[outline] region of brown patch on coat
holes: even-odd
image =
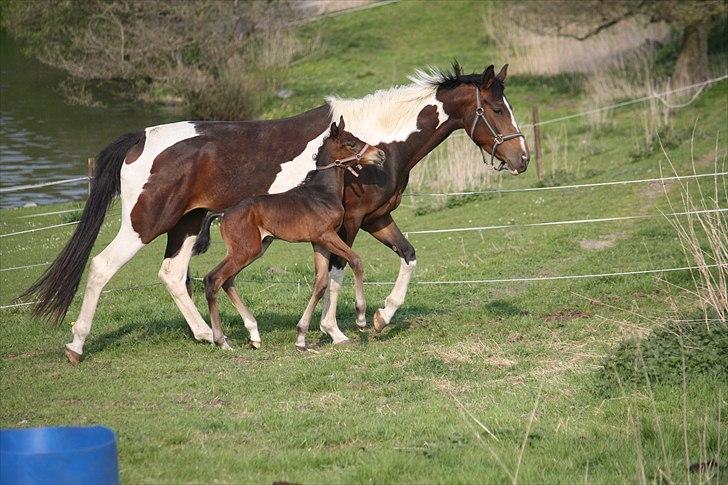
[[[127,164],[131,164],[137,160],[144,150],[146,135],[144,134],[134,146],[127,152],[124,163]]]

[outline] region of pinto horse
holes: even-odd
[[[261,342],[255,318],[234,290],[234,279],[241,270],[263,255],[274,238],[290,242],[311,242],[314,250],[315,280],[312,295],[297,326],[298,334],[296,345],[299,350],[306,350],[305,338],[313,312],[328,284],[330,255],[334,254],[342,258],[352,267],[355,278],[357,325],[364,326],[366,306],[363,285],[363,267],[361,258],[336,234],[343,221],[345,210],[343,204],[345,170],[349,170],[353,173],[367,165],[381,166],[385,159],[384,152],[363,142],[344,130],[344,119],[340,118],[339,124],[332,123],[329,135],[316,155],[316,167],[303,184],[284,193],[259,195],[245,200],[234,207],[225,210],[221,226],[221,231],[227,250],[224,260],[204,278],[205,290],[210,312],[214,342],[225,350],[230,348],[221,328],[217,297],[220,288],[224,288],[238,310],[249,333],[251,346],[258,349]],[[210,227],[212,220],[223,214],[211,213],[205,219],[192,251],[195,255],[206,251],[210,242]]]
[[[72,329],[73,340],[65,348],[68,359],[79,362],[101,291],[113,275],[141,249],[161,234],[167,234],[167,245],[159,274],[197,340],[213,342],[213,333],[196,308],[189,294],[188,269],[193,246],[207,210],[219,211],[257,194],[283,192],[299,185],[315,165],[312,155],[318,151],[332,121],[342,116],[351,123],[348,129],[356,138],[386,151],[389,159],[382,170],[364,167],[358,178],[347,176],[344,196],[345,218],[339,235],[351,247],[360,228],[368,232],[400,256],[400,270],[393,289],[374,317],[375,330],[387,325],[402,304],[416,263],[415,252],[390,215],[399,204],[412,167],[455,131],[464,128],[486,159],[485,150],[500,162],[497,169],[509,169],[514,175],[526,171],[530,153],[504,93],[507,64],[496,75],[492,64],[479,74],[463,74],[457,62],[451,71],[417,71],[410,84],[376,92],[361,99],[327,98],[326,104],[296,116],[282,120],[229,122],[182,122],[152,127],[122,136],[99,153],[92,191],[73,236],[51,266],[23,295],[37,297],[34,313],[60,322],[68,310],[110,203],[117,194],[121,194],[121,228],[110,244],[92,260],[81,310]],[[347,340],[336,324],[336,304],[343,277],[344,262],[332,258],[331,280],[324,299],[322,326],[337,344]]]

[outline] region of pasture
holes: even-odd
[[[0,427],[103,423],[117,431],[122,482],[436,482],[440,483],[565,482],[725,482],[727,474],[728,329],[711,310],[701,309],[691,271],[563,280],[469,283],[461,281],[596,274],[694,266],[695,262],[684,253],[666,213],[685,211],[680,194],[717,191],[717,206],[727,208],[725,176],[667,183],[672,208],[659,183],[428,199],[405,197],[395,215],[403,231],[498,225],[514,227],[478,231],[410,235],[419,262],[407,300],[383,334],[356,331],[350,269],[340,299],[339,324],[354,344],[339,348],[310,334],[314,349],[302,354],[295,350],[295,325],[310,295],[312,276],[310,246],[278,243],[238,277],[238,289],[258,319],[263,348],[247,349],[247,333],[230,301],[221,297],[221,315],[233,352],[196,342],[157,275],[165,243],[160,239],[151,244],[116,275],[101,298],[82,364],[70,366],[61,352],[81,303],[78,295],[64,323],[56,328],[33,318],[25,307],[0,309]],[[457,3],[420,10],[398,4],[325,20],[324,51],[334,53],[345,31],[352,44],[345,58],[314,59],[290,67],[295,98],[267,115],[289,114],[319,103],[322,95],[334,92],[355,96],[402,81],[413,67],[446,63],[455,53],[468,68],[479,69],[493,49],[475,34],[434,49],[458,18],[480,25],[481,6]],[[548,186],[671,176],[677,174],[725,172],[728,80],[707,88],[691,105],[673,112],[664,148],[636,149],[643,132],[641,105],[614,110],[609,122],[593,130],[582,118],[543,128],[558,139],[560,165],[549,173]],[[582,110],[585,93],[567,78],[512,76],[507,89],[517,117],[526,124],[532,103],[540,104],[542,120]],[[0,238],[0,270],[53,260],[72,231],[64,227]],[[364,258],[368,322],[392,287],[398,270],[396,255],[362,232],[353,247]],[[79,203],[0,211],[1,235],[71,221],[74,213],[27,218],[35,214],[80,207]],[[43,266],[0,272],[0,306],[9,304],[42,273]],[[202,277],[224,254],[215,225],[210,252],[192,260],[193,276]],[[432,37],[383,36],[394,19],[409,27],[434,26]],[[504,176],[497,184],[507,189],[539,186],[534,167],[519,177]],[[515,227],[530,223],[642,215],[656,217],[566,225]],[[118,204],[108,214],[94,253],[111,241],[119,224]],[[202,285],[196,280],[194,301],[208,319]],[[370,61],[387,57],[391,64]]]

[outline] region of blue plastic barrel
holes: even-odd
[[[114,431],[102,426],[88,427],[50,427],[0,430],[0,485],[22,484],[119,484],[116,442]]]

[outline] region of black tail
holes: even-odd
[[[222,212],[215,213],[211,212],[206,215],[202,223],[202,226],[194,245],[192,254],[196,255],[204,253],[209,249],[210,241],[210,228],[213,220],[223,215]]]
[[[38,300],[33,310],[34,314],[57,324],[64,318],[79,285],[86,263],[112,200],[120,191],[120,171],[127,153],[133,146],[143,140],[144,132],[124,134],[98,154],[90,195],[86,203],[79,222],[69,242],[51,265],[35,283],[20,296],[20,298],[34,297]]]

